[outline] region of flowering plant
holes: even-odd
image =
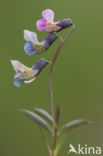
[[[48,9],[42,12],[43,19],[36,21],[36,25],[39,31],[44,31],[48,33],[48,36],[40,42],[38,41],[37,34],[28,30],[24,30],[24,39],[26,40],[26,44],[24,46],[24,51],[29,55],[38,54],[42,54],[42,52],[47,51],[50,47],[56,40],[56,39],[60,39],[60,44],[54,56],[50,67],[49,78],[49,85],[50,101],[50,105],[51,115],[43,109],[38,108],[34,108],[34,110],[33,111],[27,110],[22,110],[23,113],[32,120],[39,126],[41,132],[49,153],[49,156],[57,156],[59,151],[60,146],[58,142],[58,138],[62,135],[82,125],[84,125],[90,123],[89,121],[81,119],[72,121],[65,124],[59,128],[60,114],[60,106],[58,106],[54,114],[53,101],[52,82],[52,74],[54,65],[61,50],[67,40],[75,29],[74,24],[73,24],[71,19],[67,19],[61,20],[54,22],[54,13],[52,10]],[[35,80],[37,76],[39,76],[40,73],[50,62],[46,60],[42,58],[34,64],[31,68],[27,67],[18,61],[16,60],[11,60],[11,63],[16,73],[14,77],[14,85],[18,87],[19,87],[24,83],[30,83]],[[69,27],[71,27],[71,29],[67,35],[63,40],[62,37],[58,36],[57,33]],[[50,133],[52,137],[52,143],[51,141],[50,145],[46,139],[44,131],[46,131]]]

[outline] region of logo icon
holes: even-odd
[[[72,152],[78,154],[78,153],[72,144],[68,145],[70,146],[70,150],[69,150],[68,154]]]
[[[86,145],[82,146],[79,144],[78,145],[76,149],[71,143],[69,146],[69,149],[68,154],[73,153],[78,154],[80,154],[84,155],[82,154],[86,155],[84,154],[92,155],[90,154],[94,155],[98,155],[97,156],[102,154],[102,150],[101,147],[97,146],[97,147],[90,146],[92,147],[90,147]]]

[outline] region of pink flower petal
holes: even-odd
[[[36,25],[39,31],[45,31],[46,27],[46,25],[47,21],[44,19],[40,19],[42,20],[38,20],[36,23]]]
[[[46,19],[49,24],[50,21],[50,23],[54,21],[54,12],[52,10],[48,9],[44,10],[42,13],[43,19]]]

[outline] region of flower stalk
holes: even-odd
[[[75,30],[75,26],[73,24],[72,28],[67,35],[63,41],[62,39],[57,50],[53,58],[52,63],[50,67],[49,76],[49,87],[50,101],[51,111],[51,115],[53,118],[54,120],[54,113],[53,98],[52,83],[52,75],[54,66],[57,59],[61,50],[65,43],[68,39],[73,31]],[[54,130],[53,137],[53,145],[52,149],[51,156],[57,156],[55,154],[55,150],[57,143],[57,126],[58,128],[57,124],[55,127],[53,124],[53,132]]]
[[[74,25],[67,35],[64,40],[61,40],[60,44],[53,58],[49,73],[49,90],[50,98],[51,112],[52,117],[54,118],[54,114],[53,103],[53,97],[52,84],[52,74],[55,63],[58,56],[61,50],[61,48],[62,48],[64,44],[67,40],[71,34],[75,29],[75,27]]]

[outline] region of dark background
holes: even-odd
[[[65,123],[72,120],[83,118],[94,122],[92,124],[75,130],[69,133],[61,150],[61,156],[67,156],[70,143],[77,147],[78,144],[92,146],[102,146],[103,142],[103,120],[102,122],[103,114],[103,0],[51,0],[53,1],[46,0],[42,1],[42,0],[14,0],[10,1],[3,1],[1,5],[1,19],[0,54],[0,68],[1,66],[0,75],[0,156],[26,156],[43,155],[47,156],[48,154],[46,149],[41,139],[39,131],[36,125],[22,114],[19,110],[24,109],[31,109],[35,107],[39,107],[45,109],[50,112],[49,94],[48,90],[49,66],[42,72],[35,82],[25,85],[20,88],[16,88],[13,84],[13,77],[14,73],[9,59],[16,59],[28,66],[32,66],[36,61],[42,57],[51,61],[59,43],[59,40],[46,52],[39,56],[37,55],[29,56],[24,53],[23,48],[25,42],[23,38],[23,30],[26,29],[37,32],[40,40],[46,36],[46,33],[37,31],[35,24],[36,20],[40,19],[42,10],[49,8],[55,11],[55,21],[66,18],[71,18],[75,24],[76,28],[71,37],[65,45],[62,50],[54,69],[53,78],[53,83],[54,99],[55,105],[60,104],[61,106],[61,124]],[[67,29],[59,34],[64,36],[68,31]]]

